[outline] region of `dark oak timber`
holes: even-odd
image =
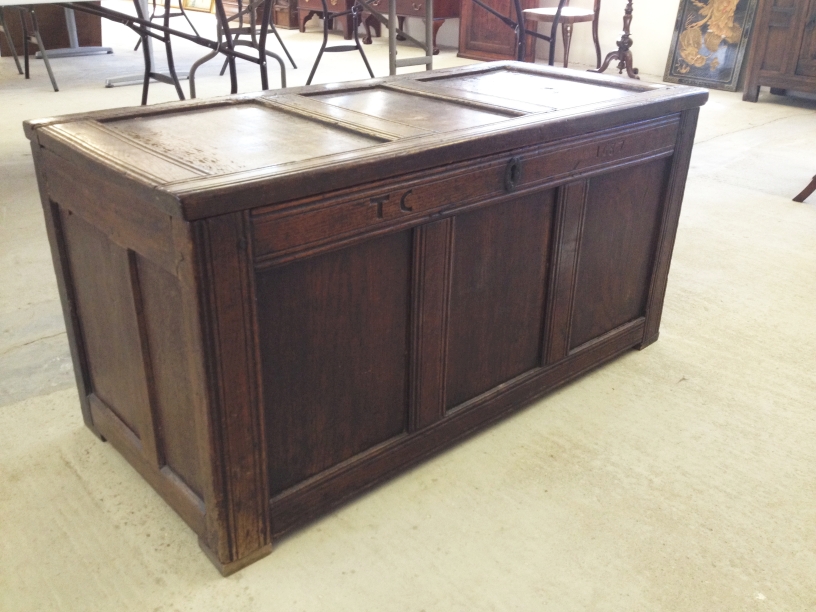
[[[120,452],[198,534],[200,546],[224,575],[234,572],[269,553],[274,539],[622,352],[656,340],[698,111],[707,92],[690,87],[643,83],[509,61],[374,80],[27,121],[85,423]]]
[[[793,90],[816,93],[816,0],[759,0],[751,41],[751,46],[748,58],[743,99],[756,103],[761,87],[768,86],[772,94],[784,96],[787,90]]]

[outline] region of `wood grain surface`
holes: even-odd
[[[27,122],[85,419],[96,434],[112,443],[197,533],[203,550],[225,576],[270,553],[274,539],[628,349],[645,346],[656,340],[699,105],[707,95],[694,88],[644,84],[509,62],[369,81]]]

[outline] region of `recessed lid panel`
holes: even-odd
[[[248,170],[366,148],[383,141],[374,137],[331,126],[299,116],[253,104],[243,104],[217,107],[205,110],[174,113],[106,122],[105,127],[118,136],[161,154],[172,160],[178,160],[209,175]]]
[[[563,109],[637,95],[641,92],[616,87],[612,84],[593,84],[535,74],[505,70],[492,70],[474,74],[431,80],[434,85],[449,89],[475,93],[558,109]]]
[[[452,101],[441,100],[383,88],[315,95],[311,97],[324,103],[388,120],[437,132],[449,132],[504,121],[510,117],[499,109],[492,111],[474,108]]]

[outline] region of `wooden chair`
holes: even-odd
[[[592,22],[592,32],[596,53],[596,69],[601,66],[601,52],[598,33],[598,24],[601,0],[595,0],[593,10],[574,7],[569,7],[569,0],[566,1],[563,7],[548,7],[525,9],[523,13],[526,20],[545,22],[551,23],[557,20],[561,22],[564,51],[564,68],[568,67],[569,51],[574,23]],[[560,8],[560,17],[557,15]]]

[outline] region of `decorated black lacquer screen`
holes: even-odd
[[[681,0],[664,77],[666,81],[733,91],[737,89],[742,64],[756,10],[757,0]]]

